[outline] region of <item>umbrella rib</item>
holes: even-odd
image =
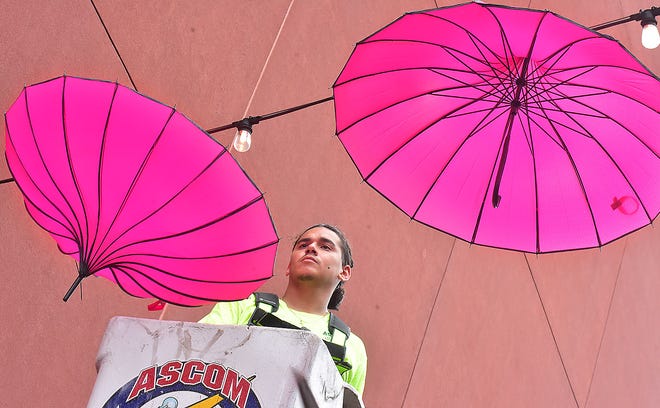
[[[650,72],[637,70],[629,67],[621,66],[610,64],[588,64],[584,65],[574,66],[554,70],[545,76],[551,76],[561,73],[582,69],[586,69],[588,71],[581,73],[575,75],[572,79],[578,76],[583,75],[590,71],[594,69],[611,68],[621,71],[625,71],[640,75],[649,79],[654,80],[660,80],[657,76]]]
[[[552,91],[553,89],[563,85],[567,84],[571,81],[581,76],[583,76],[594,70],[597,66],[588,67],[579,67],[579,69],[584,69],[584,71],[577,73],[571,77],[564,80],[559,81],[555,83],[551,84],[549,80],[550,78],[554,79],[554,75],[555,75],[561,72],[565,72],[572,71],[578,68],[573,68],[565,70],[559,70],[549,73],[552,67],[549,67],[544,75],[533,75],[537,72],[530,74],[530,77],[535,78],[533,85],[529,88],[536,91],[538,87],[543,81],[552,87],[545,89],[543,89],[543,93]],[[534,71],[538,71],[542,65],[539,64],[537,69]],[[531,92],[532,95],[536,95],[540,92]]]
[[[537,161],[535,155],[534,141],[532,135],[532,123],[536,124],[546,134],[548,133],[535,122],[531,118],[525,104],[524,108],[526,112],[525,117],[527,124],[519,115],[518,120],[522,131],[525,137],[529,149],[533,167],[534,193],[534,204],[535,232],[536,252],[537,254],[541,252],[540,246],[539,217],[538,205],[539,201],[538,194],[538,182]]]
[[[337,131],[338,134],[346,131],[360,122],[396,106],[401,105],[405,103],[424,96],[430,95],[435,96],[440,96],[435,94],[436,92],[452,90],[463,89],[469,86],[460,86],[456,87],[453,87],[441,89],[435,89],[424,92],[423,93],[411,96],[405,99],[399,100],[389,105],[374,111],[363,117],[358,119],[354,122],[346,126],[342,129]],[[459,109],[466,107],[477,101],[473,99],[473,102],[462,105]],[[488,96],[492,95],[490,93],[482,95],[482,96],[476,100],[481,100]]]
[[[479,132],[485,128],[507,112],[505,108],[501,109],[501,112],[487,121],[486,120],[487,117],[499,107],[497,106],[489,109],[490,113],[484,117],[484,119],[480,121],[468,135],[470,137],[475,134]],[[463,115],[455,115],[452,117],[458,117]]]
[[[221,281],[204,279],[185,276],[160,268],[150,264],[132,261],[125,261],[121,262],[114,262],[106,266],[107,268],[114,267],[130,267],[127,265],[135,265],[130,269],[134,269],[138,267],[145,267],[169,276],[185,280],[202,283],[236,284],[245,283],[250,283],[259,282],[268,279],[268,277],[242,280]],[[268,245],[262,248],[266,248],[277,243],[278,242],[273,242]]]
[[[480,208],[479,213],[477,217],[473,231],[472,237],[470,242],[475,242],[478,231],[483,213],[484,208],[490,188],[491,183],[493,179],[493,175],[497,166],[498,160],[503,151],[505,142],[504,137],[503,138],[492,166],[491,173],[488,179],[489,180],[484,193]],[[495,189],[493,192],[493,200],[495,196]],[[507,125],[509,121],[508,119]],[[502,168],[502,166],[499,167]]]
[[[511,73],[497,71],[494,65],[490,64],[485,65],[491,70],[492,74],[488,74],[484,72],[479,72],[466,65],[463,60],[448,52],[453,57],[459,62],[463,64],[468,70],[467,72],[474,74],[492,88],[495,92],[499,92],[501,95],[510,96],[513,88],[511,84],[507,85],[502,78]],[[485,56],[474,41],[472,41],[479,52],[484,58],[484,64],[485,62]],[[472,88],[479,89],[476,85],[471,85]],[[435,68],[438,70],[449,70],[442,68]],[[496,84],[491,83],[494,79]]]
[[[105,251],[109,248],[127,233],[159,212],[178,197],[191,185],[200,177],[227,152],[224,148],[222,151],[211,160],[207,166],[194,177],[175,194],[159,207],[131,226],[127,228],[110,243],[107,246],[103,251],[95,256],[96,261],[104,263],[108,256],[112,255],[115,251],[109,254],[105,254]]]
[[[418,136],[436,124],[447,116],[457,111],[475,103],[483,98],[484,96],[475,99],[452,110],[446,114],[432,121],[429,125],[425,127],[415,134],[410,137],[403,143],[399,147],[394,150],[377,165],[364,179],[367,180],[383,165],[392,157],[400,151]]]
[[[541,78],[546,76],[542,74],[540,75],[536,75],[537,73],[542,67],[545,68],[545,72],[551,71],[556,64],[567,54],[570,48],[565,46],[561,49],[556,51],[549,56],[541,60],[536,61],[536,67],[529,73],[530,77],[536,77]],[[556,57],[555,61],[550,64],[547,68],[546,65],[551,59]]]
[[[53,232],[40,223],[28,212],[31,218],[42,228],[48,232],[61,237],[69,239],[77,243],[75,232],[72,229],[71,225],[66,225],[43,210],[32,201],[26,193],[18,181],[17,180],[16,184],[26,201],[30,203],[35,209],[48,218],[60,225],[72,235],[70,237]],[[45,194],[39,189],[31,176],[26,172],[27,177],[46,200],[56,209],[66,220],[66,218]],[[13,143],[11,139],[11,133],[6,122],[6,130],[9,142],[13,147]],[[22,161],[17,154],[18,164],[24,168]],[[13,173],[10,166],[9,171]]]
[[[482,42],[478,41],[495,57],[508,71],[508,76],[513,76],[514,72],[518,75],[518,65],[510,44],[500,21],[490,8],[485,8],[491,15],[499,27],[500,35],[506,60],[504,61],[494,52]],[[501,86],[506,89],[509,93],[513,91],[513,83],[508,86],[504,83],[503,78],[502,78],[495,74],[496,79],[498,79]],[[481,51],[481,49],[475,42],[476,37],[474,37],[470,34],[471,39],[476,48],[485,60],[488,60]],[[495,72],[495,69],[492,63],[488,63],[489,67]],[[514,69],[509,69],[509,62],[513,63]],[[536,40],[536,36],[539,27],[538,26],[534,38],[534,43]],[[523,65],[526,67],[528,63],[527,58]],[[547,13],[546,11],[541,20],[542,21]],[[533,43],[530,48],[530,54],[533,46]]]
[[[466,67],[467,71],[437,67],[420,67],[395,69],[361,75],[334,85],[336,87],[361,79],[373,76],[381,75],[393,72],[398,72],[410,70],[429,70],[439,75],[442,75],[455,81],[466,85],[462,87],[454,87],[438,89],[419,94],[372,112],[368,115],[358,119],[354,122],[337,131],[337,133],[343,132],[361,121],[382,111],[390,108],[418,97],[437,92],[444,91],[462,89],[466,87],[481,90],[479,86],[483,84],[469,84],[438,71],[446,71],[466,73],[470,73],[478,76],[483,81],[496,91],[501,91],[496,87],[489,83],[487,79],[498,79],[500,83],[501,87],[506,87],[497,72],[487,78],[481,73],[468,66],[462,59],[457,57],[452,52],[447,53]],[[491,65],[487,65],[485,61],[482,62],[488,67],[492,67]],[[451,50],[464,54],[457,50],[451,49]],[[493,92],[489,92],[488,95],[494,94]],[[465,56],[472,57],[464,53]]]
[[[43,229],[51,234],[64,238],[68,239],[76,243],[79,248],[80,242],[77,241],[72,231],[64,224],[51,216],[35,204],[23,191],[19,185],[19,190],[22,192],[25,199],[27,201],[37,210],[43,215],[48,218],[60,225],[72,235],[68,236],[57,233],[50,229],[46,227],[39,222],[31,215],[28,209],[28,213],[35,222]]]
[[[553,72],[553,74],[548,74],[542,78],[550,85],[552,86],[542,92],[548,92],[560,86],[586,88],[590,90],[599,91],[607,93],[611,93],[633,101],[657,113],[660,113],[658,110],[641,101],[615,90],[591,85],[575,83],[567,83],[570,81],[591,71],[605,66],[582,66]],[[560,72],[566,72],[575,69],[582,69],[584,68],[589,68],[587,71],[579,73],[572,77],[552,84],[546,79],[550,78],[554,78],[553,75]],[[640,72],[622,67],[610,66],[605,67],[614,68],[623,70],[627,70],[653,78],[655,77]],[[573,97],[579,97],[594,96],[591,94],[585,94]]]
[[[197,300],[213,302],[214,301],[219,301],[222,299],[212,298],[208,298],[185,293],[175,289],[167,287],[158,282],[148,275],[136,269],[126,266],[116,266],[116,268],[128,278],[132,280],[135,284],[155,298],[166,301],[168,303],[180,306],[190,307],[190,305],[176,303],[169,300],[164,300],[157,296],[150,290],[145,287],[129,272],[123,271],[126,269],[132,271],[136,274],[140,275],[162,288],[182,296]],[[259,280],[239,282],[220,283],[223,284],[233,284],[254,283],[264,281],[270,278],[257,279]],[[117,282],[121,289],[130,294],[119,282],[117,278]],[[117,275],[113,272],[113,274]]]
[[[435,93],[445,91],[450,91],[468,88],[474,88],[474,85],[464,84],[465,85],[445,88],[432,89],[409,97],[405,99],[399,100],[391,104],[374,111],[358,119],[342,128],[337,130],[337,134],[344,132],[366,119],[378,114],[386,110],[424,96],[429,95],[439,96]],[[385,71],[382,73],[395,72],[397,71]],[[439,75],[445,75],[438,72],[432,71]],[[421,68],[427,70],[433,70],[430,68]],[[453,78],[457,82],[464,83]],[[483,96],[490,96],[490,92],[489,94]],[[414,69],[420,69],[419,67]]]
[[[602,241],[597,226],[593,210],[589,201],[583,181],[577,169],[577,167],[570,152],[565,144],[561,135],[556,128],[553,121],[551,121],[549,117],[545,115],[546,119],[553,130],[561,147],[565,152],[571,164],[574,173],[578,182],[590,214],[591,219],[598,244],[598,246],[602,246]],[[543,108],[540,109],[543,111]]]
[[[98,265],[96,269],[98,271],[108,266],[108,265],[120,263],[122,259],[132,257],[150,257],[167,259],[190,260],[198,260],[217,259],[243,255],[249,253],[260,251],[278,243],[278,240],[272,240],[272,241],[250,248],[236,252],[216,255],[202,256],[171,256],[162,254],[148,253],[131,253],[123,254],[115,258],[113,258],[111,263]],[[125,263],[131,263],[129,260]]]
[[[493,207],[498,207],[501,197],[499,194],[499,189],[507,159],[511,132],[513,128],[513,122],[521,105],[520,100],[521,95],[525,87],[524,83],[526,82],[532,53],[538,37],[538,32],[547,14],[547,12],[542,15],[536,28],[526,56],[523,61],[520,72],[516,72],[516,88],[512,103],[512,107],[507,120],[504,131],[500,158],[492,195],[492,203]],[[485,203],[482,202],[482,206],[479,213],[473,234],[473,240],[476,239],[476,235],[478,230]],[[499,19],[495,18],[499,23]],[[487,10],[492,13],[490,9]]]
[[[372,77],[393,73],[409,71],[421,71],[428,70],[440,74],[457,82],[466,84],[471,87],[475,85],[468,84],[453,77],[443,74],[437,71],[444,71],[460,73],[474,73],[475,71],[470,69],[464,70],[453,68],[447,68],[431,66],[419,66],[415,67],[395,68],[380,71],[376,71],[359,75],[344,81],[341,83],[334,86],[334,88],[338,88],[359,80]],[[492,78],[490,75],[488,78]]]
[[[532,109],[528,107],[526,109],[527,114],[530,120],[554,142],[561,147],[561,145],[555,141],[551,134],[543,127],[539,121],[534,120],[533,116],[537,116],[542,119],[546,122],[551,122],[558,126],[568,129],[572,131],[585,137],[591,137],[591,135],[587,133],[583,132],[579,129],[573,128],[564,123],[555,120],[543,115],[540,111],[549,112],[565,113],[569,111],[563,111],[560,109],[551,109],[547,107],[542,108],[539,106],[538,108]],[[587,116],[604,119],[605,118],[601,116],[581,114],[583,116]],[[576,113],[576,115],[580,115],[580,113]]]
[[[481,100],[486,100],[487,97],[495,94],[486,91],[481,97],[469,100],[469,102],[449,112],[436,120],[407,140],[378,164],[364,179],[367,180],[387,161],[415,138],[444,118],[458,116],[452,114]],[[377,110],[351,124],[337,133],[343,132],[360,122],[368,118],[393,107],[425,95],[441,96],[435,94],[435,92],[458,89],[462,89],[465,87],[452,87],[454,88],[449,88],[431,91],[416,95],[404,100],[398,101],[393,104]],[[491,111],[498,107],[502,101],[501,97],[496,106],[491,109]],[[433,71],[437,74],[446,76],[446,74]],[[467,87],[475,87],[472,85],[466,84]],[[458,82],[463,83],[462,81],[456,80]]]
[[[199,230],[203,229],[235,215],[255,204],[263,200],[263,195],[260,195],[247,202],[241,206],[218,218],[196,227],[192,228],[188,230],[165,236],[143,240],[141,241],[136,241],[134,244],[157,241],[162,240],[168,239],[180,236]]]
[[[535,124],[539,129],[541,131],[554,143],[560,148],[562,148],[561,144],[553,138],[552,134],[543,127],[540,122],[536,120],[532,117],[532,113],[542,119],[545,119],[546,122],[552,122],[552,123],[566,128],[576,132],[582,135],[586,137],[589,135],[583,134],[575,129],[570,128],[564,124],[555,121],[549,118],[544,116],[541,113],[529,111],[531,110],[526,110],[529,121]]]
[[[132,281],[136,285],[152,297],[161,300],[161,299],[149,290],[142,285],[134,278],[129,273],[124,271],[118,267],[112,267],[108,268],[112,274],[115,282],[119,288],[127,294],[134,297],[139,298],[143,298],[140,296],[134,295],[127,289],[125,287],[121,282],[115,270],[116,269],[124,276]],[[181,304],[171,303],[180,306],[187,306]]]
[[[549,95],[543,98],[543,101],[559,101],[571,99],[576,98],[582,98],[606,95],[610,92],[604,91],[595,91],[591,93],[586,93],[579,95],[568,96],[560,92],[556,92],[553,90],[547,92]],[[531,96],[537,96],[540,94],[536,92],[536,94]]]
[[[503,67],[507,67],[507,64],[503,61],[501,57],[476,36],[469,31],[464,27],[460,25],[453,21],[447,19],[443,17],[425,13],[422,14],[444,21],[458,28],[464,32],[471,40],[481,55],[485,57],[481,52],[481,48],[474,42],[477,41],[485,49],[489,51],[500,63]],[[501,30],[503,29],[498,19],[493,15],[494,18]],[[488,66],[492,66],[492,64],[488,64]],[[493,14],[489,9],[488,11]],[[470,56],[467,53],[466,56]]]
[[[601,91],[607,93],[616,95],[634,102],[639,105],[652,111],[656,113],[660,113],[660,111],[657,110],[645,103],[636,99],[616,91],[605,88],[582,84],[566,84],[565,87],[575,87],[584,88]],[[580,98],[588,96],[592,96],[590,93],[585,95],[569,96],[565,95],[567,100],[569,99],[575,102],[578,102],[577,98]],[[584,105],[590,109],[598,112],[598,110],[590,106]],[[603,114],[605,116],[609,117],[609,115]]]
[[[593,65],[574,66],[567,68],[556,70],[551,74],[541,75],[538,76],[539,79],[543,78],[552,77],[552,75],[557,73],[571,71],[571,70],[588,68],[585,72],[579,73],[574,76],[573,77],[555,84],[555,86],[561,85],[578,77],[586,74],[597,68],[608,67],[632,71],[644,75],[650,76],[655,78],[655,76],[645,72],[642,72],[625,67],[607,64],[599,64]],[[567,44],[539,62],[537,69],[532,73],[534,73],[552,59],[556,57],[555,61],[546,69],[546,73],[552,71],[552,69],[566,54],[574,45],[580,42],[590,40],[603,38],[599,36],[594,36],[576,40]],[[557,56],[560,52],[562,55]]]
[[[493,164],[487,187],[486,187],[474,228],[471,241],[475,242],[483,214],[486,200],[496,166],[498,168],[492,195],[492,203],[494,207],[498,206],[501,198],[499,195],[499,188],[507,156],[511,130],[512,130],[514,117],[517,115],[518,107],[512,106],[509,117],[506,124],[501,144],[497,155]],[[523,78],[526,80],[530,60],[533,49],[537,39],[538,31],[547,14],[547,11],[540,19],[521,69],[520,76],[516,72],[518,78]],[[516,94],[512,102],[519,102],[524,85],[516,83]]]
[[[103,195],[102,191],[103,179],[103,167],[104,161],[108,126],[113,109],[117,92],[120,85],[116,82],[106,117],[99,155],[99,165],[97,171],[97,219],[94,237],[92,241],[91,247],[96,253],[96,242],[99,235],[99,228],[103,203]],[[89,253],[90,260],[97,255]]]
[[[81,244],[75,239],[72,231],[65,225],[42,210],[42,209],[35,205],[33,201],[23,192],[22,188],[18,185],[19,189],[23,195],[24,199],[30,203],[33,207],[43,215],[48,218],[60,225],[71,234],[71,236],[63,235],[52,230],[48,228],[41,223],[33,216],[29,210],[27,211],[31,218],[43,229],[50,234],[63,238],[67,239],[76,243],[79,248]],[[68,253],[59,248],[61,252],[69,255],[74,254],[77,252]]]
[[[479,113],[488,112],[496,109],[501,106],[498,105],[494,107],[496,108],[491,107],[487,108],[477,109],[472,111],[446,115],[443,119],[446,118],[455,118],[469,115]],[[500,104],[501,100],[497,101],[489,101],[487,102],[492,102],[496,104]],[[502,107],[500,108],[504,111],[502,114],[506,112],[506,108]],[[490,123],[494,120],[501,115],[501,114],[495,118],[488,122],[489,123]],[[461,99],[465,99],[470,100],[472,99],[466,98],[458,98]]]
[[[534,81],[532,89],[537,92],[530,92],[531,95],[534,96],[540,95],[540,93],[548,93],[561,86],[572,86],[573,84],[569,82],[574,80],[579,77],[583,76],[596,69],[596,65],[591,67],[579,67],[579,69],[585,69],[585,71],[579,72],[571,77],[557,82],[551,83],[548,79],[554,79],[554,75],[555,75],[561,72],[566,72],[571,71],[574,69],[559,71],[555,71],[553,74],[547,73],[543,75],[536,76],[537,80]],[[545,88],[541,91],[536,91],[541,85],[543,83],[547,84],[550,87]]]
[[[388,40],[384,39],[358,43],[364,45],[385,42],[407,42],[425,44],[439,47],[443,49],[457,61],[467,68],[468,72],[454,69],[446,69],[444,70],[471,73],[480,77],[483,81],[488,82],[485,76],[486,74],[478,71],[466,64],[465,59],[468,58],[483,64],[485,68],[489,69],[494,73],[488,78],[497,80],[501,87],[507,88],[502,79],[506,74],[512,71],[504,72],[498,71],[494,65],[490,63],[475,40],[479,40],[470,33],[466,31],[471,41],[475,46],[484,60],[476,59],[474,56],[463,52],[457,49],[444,45],[426,41],[406,39]],[[336,82],[334,86],[336,87],[354,80],[370,76],[377,75],[372,73],[351,78],[342,82]],[[506,68],[507,66],[501,58],[482,42],[478,42],[486,49],[499,61],[502,66]],[[428,67],[428,69],[436,68],[437,69],[444,69],[439,67]],[[461,54],[462,58],[453,54],[455,53]],[[394,72],[398,70],[383,71],[386,72]],[[427,15],[434,18],[438,18],[437,16]],[[419,67],[414,68],[419,70]]]
[[[26,112],[31,133],[40,161],[42,164],[45,171],[53,185],[60,195],[70,210],[72,214],[74,213],[73,209],[65,196],[55,181],[48,167],[47,167],[37,140],[34,130],[28,102],[28,88],[24,88],[25,92],[25,98]],[[71,231],[75,241],[80,245],[80,237],[77,230],[71,221],[58,206],[53,203],[39,188],[37,188],[51,205],[60,213],[67,222],[71,228],[69,231]],[[37,185],[31,177],[29,178],[31,179],[36,188]],[[19,161],[22,163],[19,157]],[[18,151],[17,156],[18,158]]]
[[[645,212],[647,218],[650,222],[654,221],[650,215],[648,210],[641,199],[638,192],[625,173],[604,146],[594,137],[592,133],[571,116],[567,111],[565,116],[583,130],[590,138],[594,143],[598,145],[601,150],[607,156],[611,163],[618,171],[624,179],[635,195]],[[617,121],[612,118],[604,115],[610,120],[624,129],[637,140],[641,142],[634,133]],[[652,153],[653,151],[644,144]],[[581,102],[575,101],[577,103]]]
[[[197,226],[188,230],[179,232],[165,236],[136,241],[122,246],[105,255],[103,259],[99,259],[97,263],[104,263],[110,257],[121,250],[131,246],[143,243],[164,240],[180,236],[203,229],[222,221],[263,200],[263,195],[259,195],[248,202],[224,215],[216,219],[199,226]]]
[[[113,268],[109,268],[109,269],[113,276],[115,282],[119,288],[127,294],[134,297],[139,298],[143,297],[135,295],[128,291],[121,282],[117,274]],[[151,296],[162,301],[154,294],[149,290],[144,287],[132,277],[129,273],[124,271],[120,269],[119,271],[124,276],[131,280],[139,287]],[[180,306],[187,306],[181,304],[171,303]]]
[[[564,57],[569,50],[578,43],[591,40],[596,40],[604,38],[598,34],[596,36],[588,37],[583,38],[575,40],[564,45],[548,56],[543,59],[544,60],[539,60],[539,68],[552,59],[556,57],[556,61],[550,66],[550,68],[558,63],[560,59]],[[602,65],[594,65],[595,68]],[[561,54],[560,57],[556,55]]]
[[[514,54],[503,27],[500,21],[495,14],[490,8],[485,8],[491,15],[499,27],[500,35],[502,41],[503,49],[506,59],[506,63],[503,61],[499,61],[507,68],[509,68],[509,61],[513,63],[515,69],[513,70],[509,69],[508,75],[514,74],[514,70],[517,75],[518,71],[518,65],[516,59],[514,58]],[[536,32],[535,35],[534,42],[536,38]]]
[[[500,103],[504,97],[510,95],[505,93],[491,83],[481,74],[471,71],[474,73],[485,82],[477,84],[471,84],[448,75],[441,71],[446,69],[432,68],[431,71],[437,74],[453,80],[462,84],[466,87],[478,90],[484,93],[485,96],[494,96]],[[436,96],[459,97],[452,95],[438,95]],[[448,88],[447,89],[443,89],[440,91],[456,90],[452,88]],[[488,78],[492,79],[500,79],[496,76]],[[483,89],[481,88],[489,88],[492,90]],[[465,99],[472,99],[474,98],[469,98],[465,97]],[[455,88],[459,90],[464,88]],[[460,72],[468,72],[466,71],[457,71]],[[507,90],[511,91],[508,87]],[[504,87],[504,84],[500,84]],[[483,100],[487,100],[485,97]],[[448,71],[454,71],[452,70],[447,70]]]
[[[76,173],[73,166],[67,129],[66,112],[67,77],[63,75],[62,103],[62,127],[67,161],[72,180],[83,211],[83,218],[86,234],[83,236],[82,226],[80,225],[80,221],[76,216],[76,220],[80,228],[81,237],[79,243],[81,261],[87,261],[88,252],[89,230],[89,225],[87,212]]]
[[[483,93],[481,100],[487,102],[495,103],[497,108],[504,99],[506,99],[510,97],[511,86],[505,89],[510,92],[504,92],[496,86],[487,81],[479,84],[470,84],[456,79],[434,69],[431,70],[437,74],[444,76],[460,83],[464,84],[466,88],[471,88],[479,91]],[[430,93],[430,95],[448,98],[453,98],[469,100],[474,100],[474,97],[471,97],[455,95],[435,94],[441,91],[435,91]],[[486,110],[488,109],[483,109],[464,113],[469,114]],[[451,88],[440,90],[443,91],[456,90]],[[451,115],[450,117],[461,116],[459,115]],[[492,100],[487,97],[493,96]],[[459,90],[464,88],[455,88]],[[485,88],[491,88],[489,90]]]
[[[592,115],[595,117],[609,120],[618,125],[642,144],[657,157],[660,157],[657,153],[633,132],[621,123],[609,115],[591,106],[590,106],[579,100],[584,95],[576,96],[569,96],[564,94],[559,91],[554,91],[558,94],[563,96],[564,98],[591,110],[601,115],[601,116]],[[653,108],[633,98],[628,97],[620,93],[603,88],[597,87],[592,87],[585,85],[574,85],[576,86],[599,90],[608,93],[612,93],[638,103],[638,104],[656,112]],[[564,113],[567,111],[561,109],[553,100],[548,100],[557,108],[557,112]],[[587,116],[593,116],[578,112],[577,114]],[[546,108],[541,108],[542,110]]]
[[[544,117],[537,112],[542,109],[547,112],[565,113],[569,113],[577,116],[594,118],[599,119],[607,119],[607,117],[600,115],[595,114],[591,114],[584,112],[580,112],[571,110],[545,106],[543,108],[539,107],[527,107],[528,112],[532,115],[536,115],[540,117]],[[539,100],[542,102],[552,102],[552,99]],[[572,98],[562,98],[556,100],[569,100]],[[560,122],[557,122],[558,124],[563,126],[568,127]]]
[[[578,102],[570,97],[539,99],[538,96],[528,98],[534,100],[537,104],[534,106],[527,106],[526,109],[529,114],[544,118],[545,116],[538,112],[542,112],[569,113],[573,115],[586,118],[603,119],[607,119],[607,117],[601,114],[576,111],[577,110],[570,110],[567,108],[559,108],[556,103],[558,101],[565,101]],[[561,122],[552,121],[555,122],[559,125],[574,130],[578,133],[582,133],[572,128]],[[587,105],[583,106],[588,109],[592,108]],[[551,107],[547,105],[551,103]]]
[[[439,48],[445,51],[457,61],[466,67],[471,73],[479,74],[479,72],[467,64],[466,60],[470,60],[482,65],[486,69],[494,72],[493,77],[498,78],[507,72],[497,71],[492,63],[491,64],[474,41],[475,38],[470,34],[470,38],[477,48],[483,59],[479,59],[472,55],[450,46],[421,40],[407,39],[380,39],[358,44],[364,46],[385,43],[408,43],[428,45]],[[372,74],[365,74],[358,76],[352,77],[346,80],[336,82],[333,86],[336,87],[366,76],[370,76]],[[489,51],[505,68],[506,66],[499,56],[491,50],[485,44],[480,44]],[[400,69],[394,69],[390,71],[395,71]],[[460,54],[460,57],[454,54]],[[412,69],[417,69],[420,67],[416,67]],[[443,67],[435,67],[441,69]]]
[[[537,107],[533,109],[527,103],[526,110],[528,119],[536,125],[543,133],[547,135],[550,140],[562,149],[561,144],[555,140],[552,136],[541,124],[531,116],[534,115],[545,120],[545,122],[551,122],[558,126],[561,126],[585,137],[593,137],[588,132],[584,132],[579,129],[573,128],[564,123],[555,120],[550,118],[546,115],[545,116],[541,113],[536,111],[542,110],[546,112],[550,111],[553,112],[564,113],[568,112],[577,115],[586,116],[603,119],[607,118],[601,115],[591,115],[579,112],[572,112],[557,108],[551,109],[547,107],[541,108],[541,102],[545,101],[550,102],[556,99],[544,99],[542,100],[538,99],[539,94],[528,98],[535,100]],[[563,99],[570,99],[570,97],[560,98]],[[588,109],[590,107],[585,105]],[[554,106],[558,106],[555,103]]]
[[[502,41],[505,54],[505,61],[489,47],[470,32],[444,18],[439,18],[451,23],[464,30],[472,43],[483,59],[481,61],[476,59],[471,55],[450,47],[444,47],[448,53],[472,72],[483,80],[487,81],[484,77],[485,73],[481,73],[467,66],[464,62],[462,58],[457,58],[450,50],[476,60],[485,65],[493,73],[490,78],[496,80],[501,87],[511,92],[512,86],[507,86],[502,79],[513,73],[508,64],[509,59],[508,55],[513,55],[508,39],[504,34],[504,30],[500,22],[490,9],[487,10],[489,11],[500,28],[500,34]],[[495,65],[491,63],[483,52],[482,47],[486,49],[507,71],[503,72],[496,69]],[[511,58],[515,68],[517,71],[517,65],[515,58]],[[495,86],[493,87],[497,90],[500,90]],[[437,16],[432,16],[438,18]]]
[[[447,47],[446,49],[447,53],[453,57],[457,61],[465,66],[468,71],[479,77],[479,78],[495,88],[495,89],[499,90],[498,86],[493,86],[487,79],[494,80],[503,88],[510,90],[510,88],[506,86],[502,78],[507,76],[511,72],[504,72],[497,70],[495,65],[489,62],[486,56],[482,51],[482,50],[476,42],[474,37],[470,34],[469,38],[483,59],[482,60],[474,59],[485,66],[492,74],[490,76],[485,72],[480,72],[473,68],[467,65],[466,61],[453,54],[456,52],[465,56],[474,57],[455,49]],[[486,47],[491,53],[496,56],[496,59],[500,60],[498,56],[487,47]],[[509,67],[501,61],[500,62],[505,68]],[[441,70],[445,68],[437,68]]]
[[[555,141],[551,134],[547,132],[543,126],[532,118],[531,115],[535,115],[543,118],[546,122],[551,121],[557,125],[562,126],[586,137],[591,137],[589,133],[584,133],[577,129],[569,127],[567,124],[559,122],[549,118],[547,115],[543,115],[540,111],[548,112],[549,111],[562,113],[566,113],[567,111],[558,107],[556,101],[561,100],[570,100],[577,103],[577,101],[573,98],[557,91],[547,91],[555,96],[560,94],[561,98],[546,98],[540,99],[541,92],[537,92],[533,94],[528,94],[526,98],[528,100],[533,100],[536,108],[532,108],[530,103],[525,103],[525,108],[529,119],[554,142],[561,147],[559,143]],[[573,112],[577,115],[604,119],[606,117],[602,115],[588,114],[585,112]],[[547,102],[556,107],[553,109],[547,107],[543,107],[543,102]],[[540,80],[536,85],[541,86]],[[604,93],[598,93],[590,95],[598,95]],[[583,105],[587,108],[591,109],[588,105]]]
[[[469,139],[483,128],[504,114],[507,110],[504,110],[486,123],[486,119],[494,112],[497,106],[491,108],[489,113],[484,116],[473,128],[467,135],[451,156],[440,170],[420,201],[420,203],[415,210],[411,218],[415,218],[426,200],[428,196],[435,186],[447,167]]]
[[[126,192],[121,204],[109,225],[100,243],[98,248],[102,247],[117,219],[124,209],[137,183],[141,176],[148,161],[167,127],[176,111],[172,107],[168,117],[165,121],[158,135],[152,143],[139,168],[133,177],[131,184]]]

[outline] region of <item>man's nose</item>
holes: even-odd
[[[305,249],[307,251],[305,251],[306,253],[313,252],[315,254],[317,253],[316,246],[314,243],[310,243],[312,244],[307,245]]]

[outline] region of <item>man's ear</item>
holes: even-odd
[[[342,267],[342,270],[338,276],[341,281],[347,281],[350,279],[352,271],[351,272],[351,267],[348,265],[346,265]]]

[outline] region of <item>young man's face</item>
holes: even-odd
[[[287,271],[290,279],[313,282],[334,288],[340,280],[348,280],[350,276],[350,265],[342,266],[341,240],[335,232],[323,227],[315,227],[303,233],[296,243],[292,251]]]

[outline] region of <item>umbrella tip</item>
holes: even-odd
[[[89,266],[85,260],[81,260],[78,266],[78,275],[76,279],[71,286],[65,295],[63,299],[66,303],[75,290],[81,283],[84,278],[90,275],[89,270]]]
[[[67,302],[69,298],[80,284],[81,283],[84,276],[80,274],[78,276],[65,295],[63,299],[64,302]]]

